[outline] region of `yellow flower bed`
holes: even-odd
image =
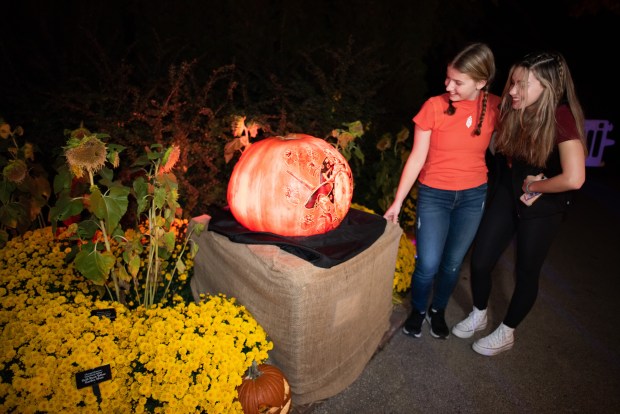
[[[412,275],[415,267],[415,257],[416,253],[414,241],[410,239],[408,234],[404,233],[401,236],[399,243],[399,247],[394,278],[393,287],[394,292],[400,294],[406,292],[411,286]]]
[[[199,304],[186,304],[179,297],[169,306],[138,307],[130,310],[118,302],[93,300],[89,290],[92,284],[76,275],[71,265],[64,262],[69,249],[64,249],[48,227],[11,240],[0,252],[0,412],[39,413],[138,413],[143,412],[166,413],[242,413],[236,390],[252,361],[265,362],[273,345],[264,331],[243,306],[221,295],[205,297]],[[112,379],[98,383],[100,396],[89,386],[78,390],[75,374],[110,364]],[[97,309],[115,309],[115,319],[90,314]]]

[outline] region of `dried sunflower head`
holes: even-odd
[[[355,140],[355,136],[348,132],[345,132],[341,133],[337,136],[338,144],[341,148],[347,148],[349,144]]]
[[[7,123],[0,123],[0,138],[5,139],[7,139],[10,135],[11,134],[10,125]]]
[[[21,183],[25,178],[27,174],[28,168],[25,162],[19,158],[15,160],[10,160],[3,170],[3,174],[6,179],[17,184]]]
[[[34,161],[34,147],[31,143],[27,142],[24,145],[23,149],[24,153],[24,158],[29,160]]]
[[[409,137],[409,131],[408,129],[403,127],[399,133],[397,135],[396,142],[397,144],[401,143],[406,142]]]
[[[65,156],[72,172],[77,177],[81,177],[85,172],[91,174],[100,170],[105,164],[107,156],[107,149],[105,144],[95,135],[89,135],[78,141],[74,141],[67,147],[65,147]]]
[[[384,151],[392,147],[392,139],[390,135],[388,134],[384,134],[379,141],[376,146],[376,148],[380,151]]]
[[[74,130],[70,131],[70,138],[80,140],[88,136],[92,135],[90,131],[87,129],[82,126],[84,125],[80,125],[80,127]]]

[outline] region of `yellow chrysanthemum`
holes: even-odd
[[[50,227],[28,232],[9,241],[0,252],[0,295],[3,311],[0,315],[0,370],[11,371],[10,382],[0,384],[0,394],[4,397],[2,410],[26,412],[44,411],[82,414],[87,406],[94,412],[140,412],[149,397],[158,407],[148,412],[212,412],[243,413],[236,397],[236,388],[241,382],[244,373],[254,360],[260,363],[268,359],[268,353],[273,347],[264,330],[234,298],[205,296],[201,303],[177,303],[169,308],[160,305],[147,309],[142,307],[132,310],[117,302],[93,301],[87,293],[89,289],[73,268],[64,262],[66,251],[63,240],[55,239]],[[90,388],[78,389],[74,386],[76,373],[109,364],[112,371],[112,380],[99,383],[103,401],[98,401]],[[91,309],[111,309],[116,311],[116,320],[91,315]],[[177,220],[174,225],[179,227],[178,235],[184,235],[187,221]]]
[[[399,247],[397,256],[397,260],[393,284],[393,290],[397,293],[404,293],[410,288],[412,275],[415,267],[415,258],[416,250],[413,241],[404,233],[403,233],[399,242]]]

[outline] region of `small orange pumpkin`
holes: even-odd
[[[290,134],[284,137],[270,137],[254,143],[244,151],[234,168],[228,185],[227,200],[232,214],[239,223],[250,230],[268,232],[284,236],[307,236],[325,233],[338,227],[350,208],[353,189],[352,172],[345,158],[329,143],[322,139],[303,134]]]
[[[289,412],[292,403],[290,386],[281,370],[273,365],[267,364],[262,364],[258,365],[254,360],[248,371],[247,375],[243,378],[242,383],[238,388],[238,397],[245,414],[285,414]]]

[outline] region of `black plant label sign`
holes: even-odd
[[[98,384],[103,381],[112,380],[111,368],[109,364],[95,368],[85,371],[79,372],[75,374],[76,380],[77,388],[81,389],[88,386],[92,386],[95,395],[99,403],[101,402],[101,393]]]
[[[107,317],[108,318],[113,322],[116,318],[116,310],[113,308],[110,308],[106,309],[99,309],[91,310],[91,316]]]

